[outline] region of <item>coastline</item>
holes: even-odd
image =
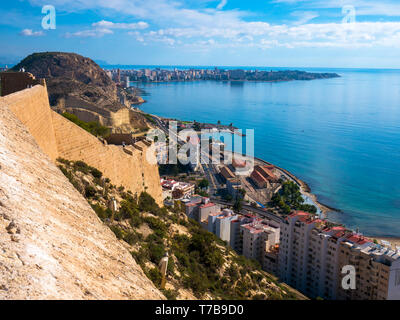
[[[287,170],[265,160],[260,158],[254,157],[254,159],[260,162],[264,163],[268,165],[273,165],[277,169],[288,176],[300,186],[302,193],[306,196],[311,199],[321,212],[321,217],[334,223],[339,223],[329,219],[328,213],[333,212],[340,213],[344,212],[341,209],[335,208],[325,204],[319,201],[317,195],[313,194],[310,186],[304,181],[300,179],[293,174]],[[400,246],[400,236],[386,236],[368,235],[364,235],[372,240],[376,240],[380,243],[381,239],[390,242],[394,246]],[[237,153],[230,150],[229,151],[232,155],[236,154],[239,156],[246,157],[246,154]],[[230,132],[231,134],[235,134],[234,132]],[[164,118],[163,116],[159,118]]]
[[[372,240],[377,240],[379,244],[381,240],[387,241],[391,243],[393,249],[395,249],[396,245],[398,247],[400,247],[400,237],[382,237],[366,236],[366,237],[371,239]]]

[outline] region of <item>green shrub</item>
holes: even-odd
[[[97,192],[95,188],[92,186],[86,186],[85,189],[85,196],[88,198],[93,198],[95,197]]]
[[[99,217],[100,219],[104,221],[106,219],[111,217],[112,213],[110,209],[108,208],[106,209],[101,206],[102,205],[96,204],[91,206],[93,209]]]
[[[57,161],[64,164],[69,166],[70,165],[70,161],[62,158],[57,158]]]
[[[165,254],[165,248],[163,244],[149,244],[148,249],[150,260],[157,265],[164,256]]]
[[[113,231],[117,238],[121,240],[124,239],[125,233],[123,230],[116,226],[110,226],[110,229]]]
[[[96,178],[100,179],[102,177],[103,173],[97,169],[96,168],[90,167],[90,172],[94,178]]]
[[[93,135],[96,136],[106,137],[110,135],[110,129],[104,126],[103,126],[96,122],[85,122],[79,119],[76,115],[65,112],[62,115],[69,120]]]
[[[146,217],[144,220],[154,232],[155,235],[161,239],[166,237],[167,235],[167,228],[164,222],[163,223],[160,219],[152,217]]]
[[[159,209],[159,207],[152,196],[146,192],[142,192],[139,197],[139,201],[138,203],[140,211],[155,213],[155,214],[158,213]]]
[[[136,232],[130,232],[125,235],[124,234],[123,240],[129,244],[132,245],[136,244],[140,239],[140,238]]]
[[[130,218],[130,223],[132,227],[137,228],[138,228],[142,225],[143,221],[143,219],[138,215],[133,215],[131,219]]]
[[[175,290],[168,289],[164,289],[162,290],[161,290],[165,297],[169,300],[176,300],[178,295],[178,292]]]
[[[74,164],[74,170],[77,171],[84,172],[82,173],[88,174],[89,172],[90,167],[84,162],[82,161],[76,161]]]
[[[162,275],[158,268],[152,268],[154,269],[150,269],[147,273],[148,278],[153,282],[156,287],[161,287]]]

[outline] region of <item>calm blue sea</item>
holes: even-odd
[[[383,236],[400,236],[400,70],[382,70],[324,69],[309,69],[309,71],[339,72],[341,78],[322,80],[273,83],[250,82],[240,83],[201,81],[197,82],[148,84],[141,86],[148,92],[147,103],[141,107],[144,111],[162,116],[204,122],[215,122],[219,120],[226,124],[232,123],[238,128],[255,130],[255,155],[287,169],[310,185],[311,189],[324,204],[343,210],[338,214],[330,214],[330,218],[370,235]]]

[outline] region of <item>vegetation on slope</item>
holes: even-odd
[[[103,126],[96,122],[85,122],[79,119],[76,115],[68,113],[69,112],[65,112],[61,115],[63,116],[67,119],[74,123],[88,132],[95,136],[100,136],[105,138],[106,137],[110,135],[111,131],[108,127]]]
[[[190,299],[195,297],[205,299],[299,299],[298,293],[283,284],[278,283],[277,279],[261,270],[258,263],[237,255],[227,244],[202,228],[196,221],[187,218],[178,202],[170,211],[165,208],[160,208],[149,194],[144,192],[139,195],[135,195],[121,187],[117,188],[113,185],[97,171],[81,162],[74,162],[58,159],[59,167],[71,182],[86,198],[102,221],[110,227],[119,240],[123,240],[135,259],[147,276],[160,289],[162,277],[158,267],[160,261],[168,252],[169,256],[169,262],[167,270],[167,286],[163,291],[168,299]],[[119,208],[114,214],[109,205],[111,199],[115,199],[119,203]]]

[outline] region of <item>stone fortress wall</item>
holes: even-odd
[[[156,201],[160,206],[162,202],[162,190],[160,184],[160,179],[154,153],[147,144],[140,142],[134,147],[130,146],[123,148],[122,146],[108,145],[50,109],[46,86],[37,85],[33,87],[13,93],[0,99],[14,112],[17,117],[28,129],[41,149],[54,161],[59,157],[74,161],[81,160],[103,172],[104,176],[109,178],[115,186],[123,186],[134,194],[139,194],[143,191],[147,191]],[[148,162],[148,152],[152,161]]]

